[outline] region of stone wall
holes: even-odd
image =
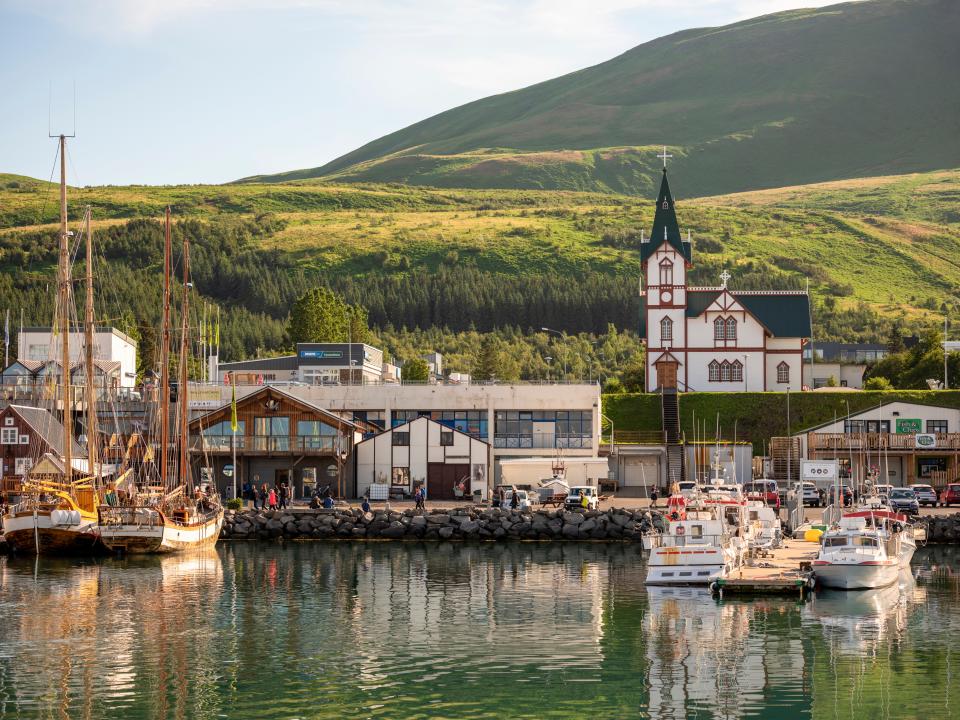
[[[933,543],[956,544],[960,543],[960,513],[954,513],[953,515],[945,516],[931,516],[925,517],[918,521],[919,526],[926,526],[927,536],[927,542]]]
[[[226,512],[221,539],[389,539],[474,541],[521,540],[638,542],[654,523],[662,527],[661,515],[651,512],[613,509],[602,511],[569,512],[561,510],[518,511],[466,507],[450,510],[435,510],[428,513],[413,510],[395,511],[379,509],[366,513],[356,509],[257,512],[249,510]]]

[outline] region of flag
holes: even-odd
[[[219,356],[220,340],[220,313],[219,306],[217,306],[216,318],[215,331],[215,340],[214,344],[217,350],[216,354]]]
[[[236,433],[238,429],[237,409],[236,400],[236,383],[234,377],[234,381],[232,384],[231,416],[231,432]]]

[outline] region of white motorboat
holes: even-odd
[[[886,587],[897,580],[900,570],[909,566],[916,547],[914,528],[908,524],[907,517],[887,510],[859,510],[842,516],[838,523],[828,529],[821,539],[821,550],[813,565],[817,579],[823,587],[843,589],[866,589]]]
[[[781,545],[783,538],[782,525],[779,515],[776,510],[762,501],[749,501],[746,507],[746,515],[747,523],[745,535],[751,549],[765,550],[777,548]]]

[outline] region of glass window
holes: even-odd
[[[726,340],[736,340],[737,336],[737,322],[735,318],[729,317],[726,321]]]
[[[282,416],[280,417],[259,417],[255,418],[255,435],[276,437],[283,436],[289,436],[290,430],[289,417]]]
[[[926,429],[927,433],[948,433],[948,420],[927,420],[926,425]]]
[[[731,370],[729,362],[725,361],[720,365],[720,382],[731,382]]]
[[[781,384],[785,384],[790,382],[790,369],[789,365],[785,362],[781,362],[777,367],[777,382]]]
[[[673,324],[671,318],[663,318],[660,323],[661,329],[661,341],[672,341],[672,326]]]
[[[454,433],[451,431],[441,431],[440,436],[440,446],[454,446]]]
[[[228,420],[203,428],[203,435],[211,437],[229,435],[233,434],[230,421]],[[237,436],[244,435],[245,427],[245,422],[241,420],[238,420]]]
[[[710,382],[718,382],[720,379],[720,364],[715,360],[709,364],[708,369],[708,376]]]
[[[660,285],[673,286],[673,265],[668,259],[664,259],[660,265]]]
[[[726,324],[724,318],[717,317],[714,321],[714,339],[719,341],[725,340],[726,336]]]
[[[736,382],[743,382],[743,365],[739,360],[734,362],[731,366],[731,381]]]
[[[392,434],[392,446],[409,446],[409,432],[394,431]]]
[[[336,428],[321,421],[310,421],[300,420],[297,425],[297,434],[300,436],[332,436],[337,434]]]
[[[5,427],[0,430],[0,444],[18,444],[19,439],[18,434],[18,429],[15,427],[11,428]]]

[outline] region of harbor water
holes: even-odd
[[[704,590],[644,588],[645,565],[639,546],[587,544],[233,543],[196,555],[121,559],[0,558],[0,718],[827,718],[960,718],[960,652],[952,648],[960,634],[960,555],[955,548],[925,547],[896,586],[874,592],[821,592],[806,604],[792,598],[714,600]]]

